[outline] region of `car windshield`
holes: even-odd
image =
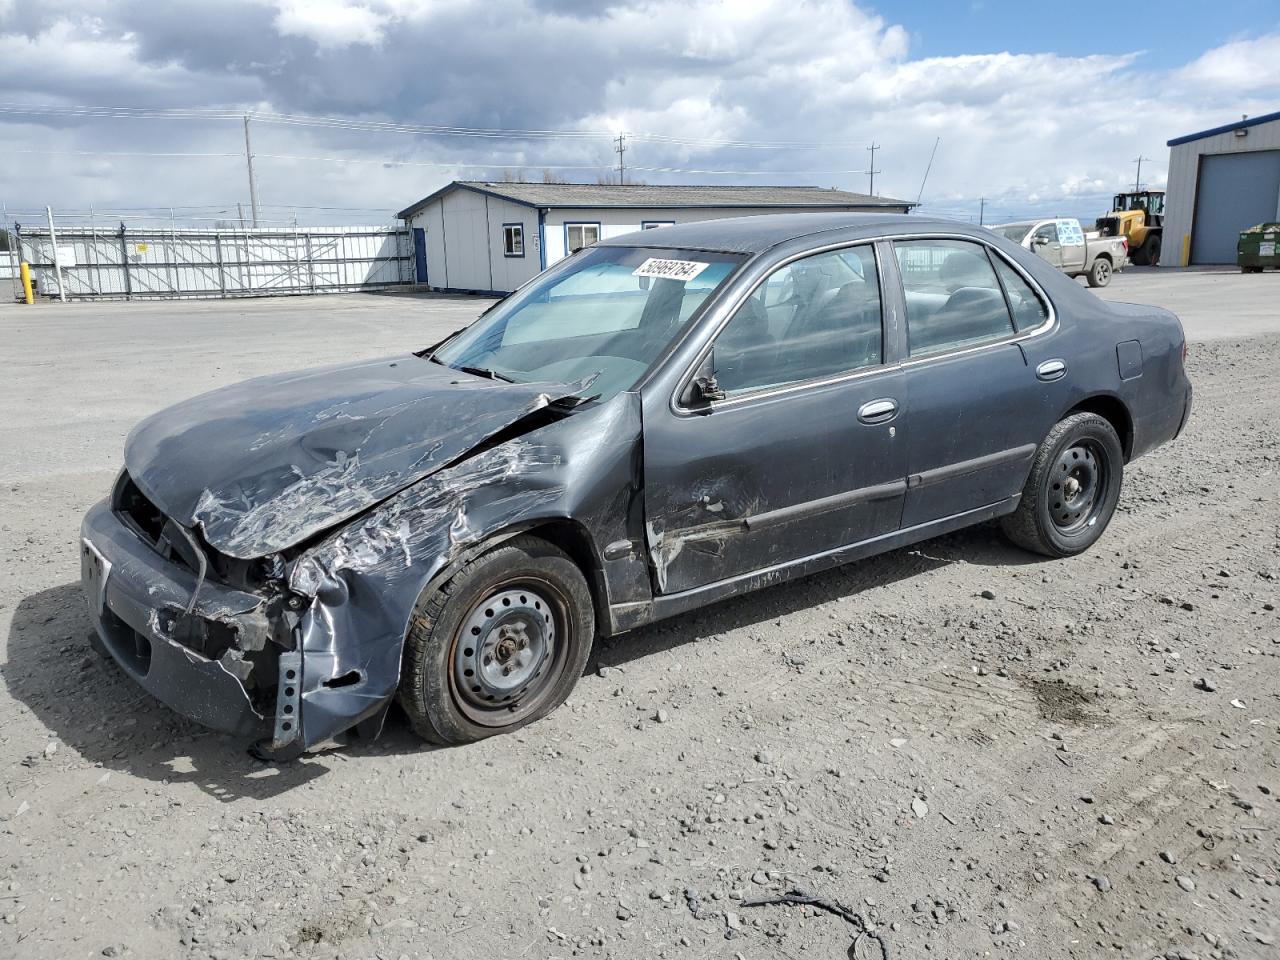
[[[592,246],[539,277],[481,317],[434,352],[431,358],[458,370],[519,382],[573,382],[595,377],[589,392],[604,400],[635,385],[665,347],[744,259],[741,255],[641,247]]]
[[[1021,243],[1034,224],[1030,223],[1014,223],[992,228],[995,232],[1016,243]]]

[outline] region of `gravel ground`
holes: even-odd
[[[979,528],[733,601],[616,639],[599,650],[568,706],[522,733],[458,749],[425,749],[395,714],[383,739],[271,768],[249,759],[242,745],[182,721],[89,651],[74,539],[80,514],[110,486],[125,430],[144,413],[194,392],[262,372],[429,343],[476,313],[476,301],[374,297],[225,304],[0,307],[7,375],[0,382],[0,550],[0,778],[0,957],[686,958],[879,957],[876,945],[839,917],[796,907],[744,905],[797,885],[856,910],[898,957],[1276,957],[1280,938],[1280,498],[1280,396],[1273,373],[1280,340],[1274,290],[1252,278],[1128,273],[1107,294],[1187,307],[1192,336],[1272,332],[1197,343],[1190,356],[1198,412],[1182,439],[1132,465],[1112,528],[1087,556],[1047,562],[1010,548],[992,527]],[[1214,312],[1252,319],[1224,330]]]

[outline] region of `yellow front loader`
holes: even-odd
[[[1159,263],[1162,240],[1165,192],[1148,190],[1115,195],[1111,212],[1096,220],[1096,228],[1101,236],[1123,236],[1127,238],[1130,260],[1136,265],[1155,265]]]

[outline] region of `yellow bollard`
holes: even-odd
[[[30,271],[28,263],[24,261],[20,264],[20,274],[24,295],[25,303],[29,305],[34,303]]]

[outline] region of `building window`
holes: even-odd
[[[674,226],[676,221],[641,221],[641,229],[645,230],[668,226]]]
[[[599,241],[600,237],[600,223],[565,223],[566,237],[566,249],[568,254],[572,254]]]
[[[508,223],[503,225],[503,236],[504,256],[511,258],[523,258],[525,254],[523,235],[523,224],[517,223]]]

